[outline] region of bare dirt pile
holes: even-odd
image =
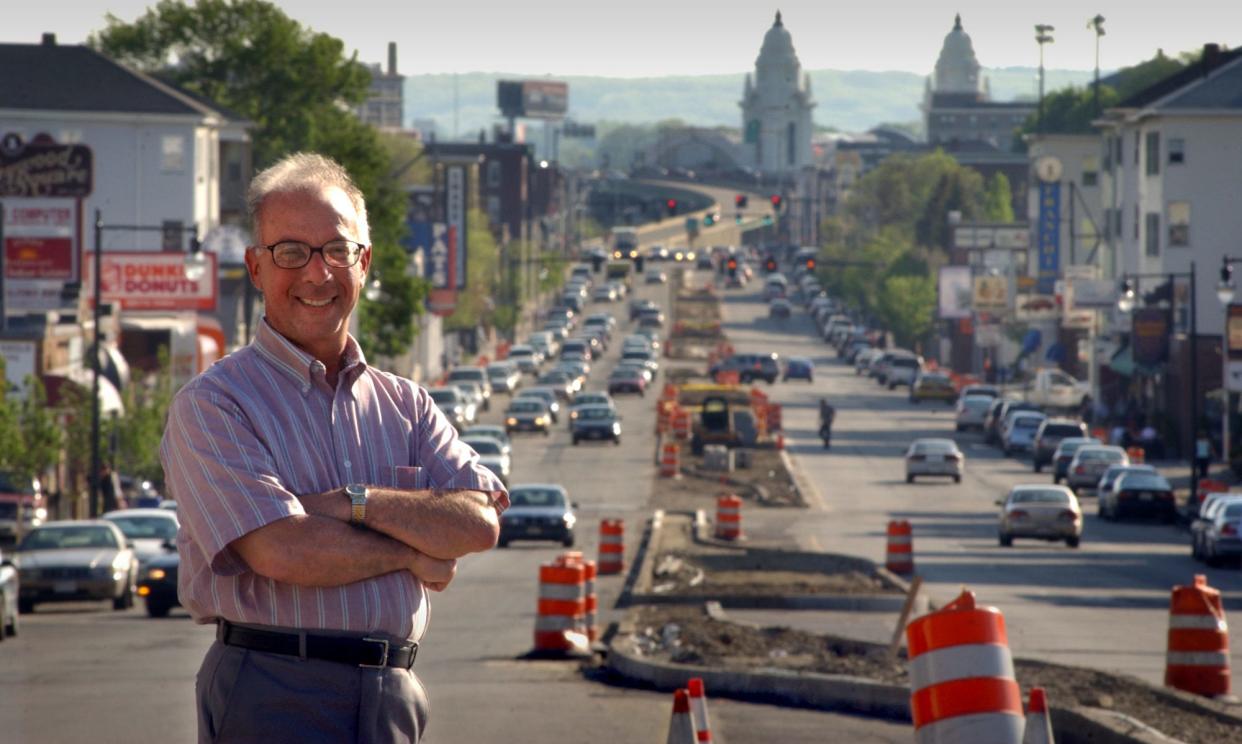
[[[781,554],[774,551],[734,553],[694,553],[678,551],[662,553],[654,562],[653,593],[708,598],[718,597],[805,596],[832,595],[872,595],[897,592],[891,586],[876,575],[870,567],[843,556],[817,556],[813,564],[797,565],[792,554],[782,561]]]
[[[651,502],[654,508],[674,510],[714,509],[716,496],[731,493],[742,498],[747,506],[778,507],[805,507],[806,503],[779,451],[768,448],[747,448],[745,455],[735,455],[735,463],[747,458],[747,468],[735,467],[731,472],[716,472],[701,470],[702,459],[691,456],[688,446],[682,446],[682,457],[687,466],[680,479],[656,479]]]

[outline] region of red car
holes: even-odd
[[[619,392],[635,392],[643,397],[647,384],[646,376],[642,370],[636,367],[626,365],[622,365],[615,368],[608,378],[608,394],[615,394]]]

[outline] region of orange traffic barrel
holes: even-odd
[[[1145,451],[1142,447],[1136,446],[1131,446],[1126,449],[1126,453],[1132,465],[1133,464],[1142,464],[1145,460]]]
[[[715,536],[720,539],[731,540],[740,539],[742,533],[741,528],[741,509],[742,501],[740,497],[732,494],[727,494],[718,497],[717,502],[716,525]]]
[[[1025,720],[1021,692],[1015,678],[1003,616],[997,608],[976,606],[973,592],[963,591],[959,597],[942,609],[913,620],[906,629],[911,683],[911,710],[917,744],[935,744],[946,742],[957,744],[1022,744]]]
[[[600,532],[598,574],[603,575],[611,575],[618,574],[624,571],[624,522],[619,519],[602,519],[600,523]]]
[[[585,629],[588,640],[594,642],[598,636],[597,616],[598,604],[596,589],[597,565],[595,561],[586,559],[580,551],[564,551],[556,559],[557,565],[582,565],[585,569],[584,591],[585,595]]]
[[[1207,478],[1203,478],[1198,481],[1198,491],[1200,494],[1223,493],[1229,491],[1229,485],[1223,481]]]
[[[675,441],[665,443],[662,448],[660,463],[660,476],[664,478],[676,478],[680,476],[680,447]]]
[[[579,562],[568,562],[558,561],[541,565],[539,572],[539,591],[534,636],[534,652],[575,652],[586,653],[589,648],[586,632],[585,567]]]
[[[690,439],[691,427],[691,419],[690,412],[681,408],[677,408],[671,415],[672,430],[676,439],[683,441]]]
[[[1030,688],[1026,717],[1023,744],[1054,744],[1054,736],[1047,705],[1046,690],[1042,687],[1034,687]]]
[[[661,400],[670,400],[675,401],[677,398],[677,387],[671,383],[665,383],[662,389]]]
[[[1205,696],[1219,696],[1230,694],[1231,680],[1228,629],[1219,591],[1207,585],[1205,575],[1196,575],[1192,586],[1176,586],[1172,589],[1168,636],[1165,681],[1166,686]]]
[[[912,527],[909,521],[903,520],[892,520],[887,524],[886,568],[894,573],[903,574],[909,574],[914,572]]]

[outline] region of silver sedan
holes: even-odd
[[[1015,537],[1033,538],[1054,541],[1064,540],[1069,547],[1076,548],[1080,542],[1082,530],[1082,515],[1078,499],[1070,489],[1061,485],[1016,485],[1005,498],[995,501],[1001,508],[998,527],[998,541],[1002,547],[1011,547]]]
[[[960,483],[963,473],[965,457],[953,440],[940,438],[918,439],[910,445],[905,456],[906,482],[912,484],[917,476],[929,476],[934,475],[952,477],[955,483]]]

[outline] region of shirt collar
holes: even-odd
[[[298,383],[304,395],[308,393],[316,380],[323,380],[326,372],[323,364],[275,330],[264,317],[258,327],[252,345],[258,353]],[[339,374],[351,383],[366,367],[366,361],[360,346],[353,336],[348,335]]]

